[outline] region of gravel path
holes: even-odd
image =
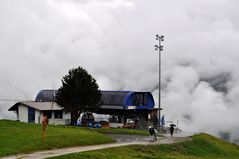
[[[97,150],[107,148],[118,147],[132,145],[141,145],[164,144],[168,144],[185,141],[191,139],[188,137],[171,137],[167,136],[161,137],[158,138],[158,141],[154,142],[150,142],[149,137],[142,136],[136,135],[127,135],[111,134],[110,136],[116,139],[117,143],[105,144],[90,146],[85,146],[73,147],[65,148],[50,150],[40,151],[29,154],[22,154],[11,156],[0,158],[1,159],[42,159],[50,157],[59,156],[61,155],[73,153],[86,151]]]

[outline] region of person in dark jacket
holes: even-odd
[[[157,141],[156,132],[155,130],[151,125],[148,130],[150,134],[150,141]]]
[[[174,124],[171,124],[169,130],[170,128],[170,132],[171,136],[173,136],[174,130]]]

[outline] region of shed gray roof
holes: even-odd
[[[54,102],[37,102],[28,101],[24,102],[19,102],[15,104],[10,108],[9,107],[9,111],[13,111],[17,110],[19,105],[23,105],[29,107],[42,111],[47,110],[60,110],[64,109],[62,108]]]

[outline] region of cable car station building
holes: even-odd
[[[157,123],[157,113],[158,109],[154,108],[155,105],[153,97],[151,93],[149,92],[143,92],[123,91],[101,91],[102,95],[102,103],[103,103],[99,112],[97,113],[104,114],[108,114],[118,116],[120,120],[119,122],[126,123],[127,118],[138,118],[140,122],[140,120],[144,120],[151,123],[152,124],[156,125]]]
[[[140,121],[145,121],[149,124],[157,125],[157,114],[158,108],[154,108],[155,104],[152,94],[149,92],[145,92],[123,91],[101,91],[102,98],[102,102],[101,109],[97,112],[93,112],[99,114],[107,114],[113,116],[117,116],[119,122],[125,124],[129,118],[136,118]],[[35,104],[39,106],[44,103],[47,103],[48,106],[43,108],[37,108],[39,110],[44,110],[45,112],[52,113],[51,117],[56,116],[53,114],[57,112],[59,117],[64,117],[64,114],[66,114],[61,107],[57,105],[54,101],[54,97],[57,90],[41,90],[36,97],[35,102],[23,103],[19,102],[12,106],[8,111],[16,111],[18,120],[22,121],[20,119],[22,115],[20,110],[20,106],[28,107],[28,111],[32,111],[30,113],[24,112],[25,116],[33,113],[32,109],[36,109]],[[52,109],[52,103],[54,103],[54,109]],[[24,122],[29,122],[29,120],[24,120]],[[38,117],[39,116],[40,113],[38,113]],[[24,118],[29,118],[28,116]],[[58,113],[63,113],[61,114]],[[37,123],[39,122],[34,122]]]

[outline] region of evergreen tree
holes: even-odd
[[[68,74],[63,77],[62,81],[62,85],[58,90],[58,91],[56,95],[56,103],[63,107],[65,111],[67,111],[71,113],[71,125],[74,125],[82,112],[93,112],[97,111],[100,107],[101,101],[101,93],[99,89],[99,87],[96,81],[86,70],[81,67],[77,67],[79,68],[71,69],[69,70]]]

